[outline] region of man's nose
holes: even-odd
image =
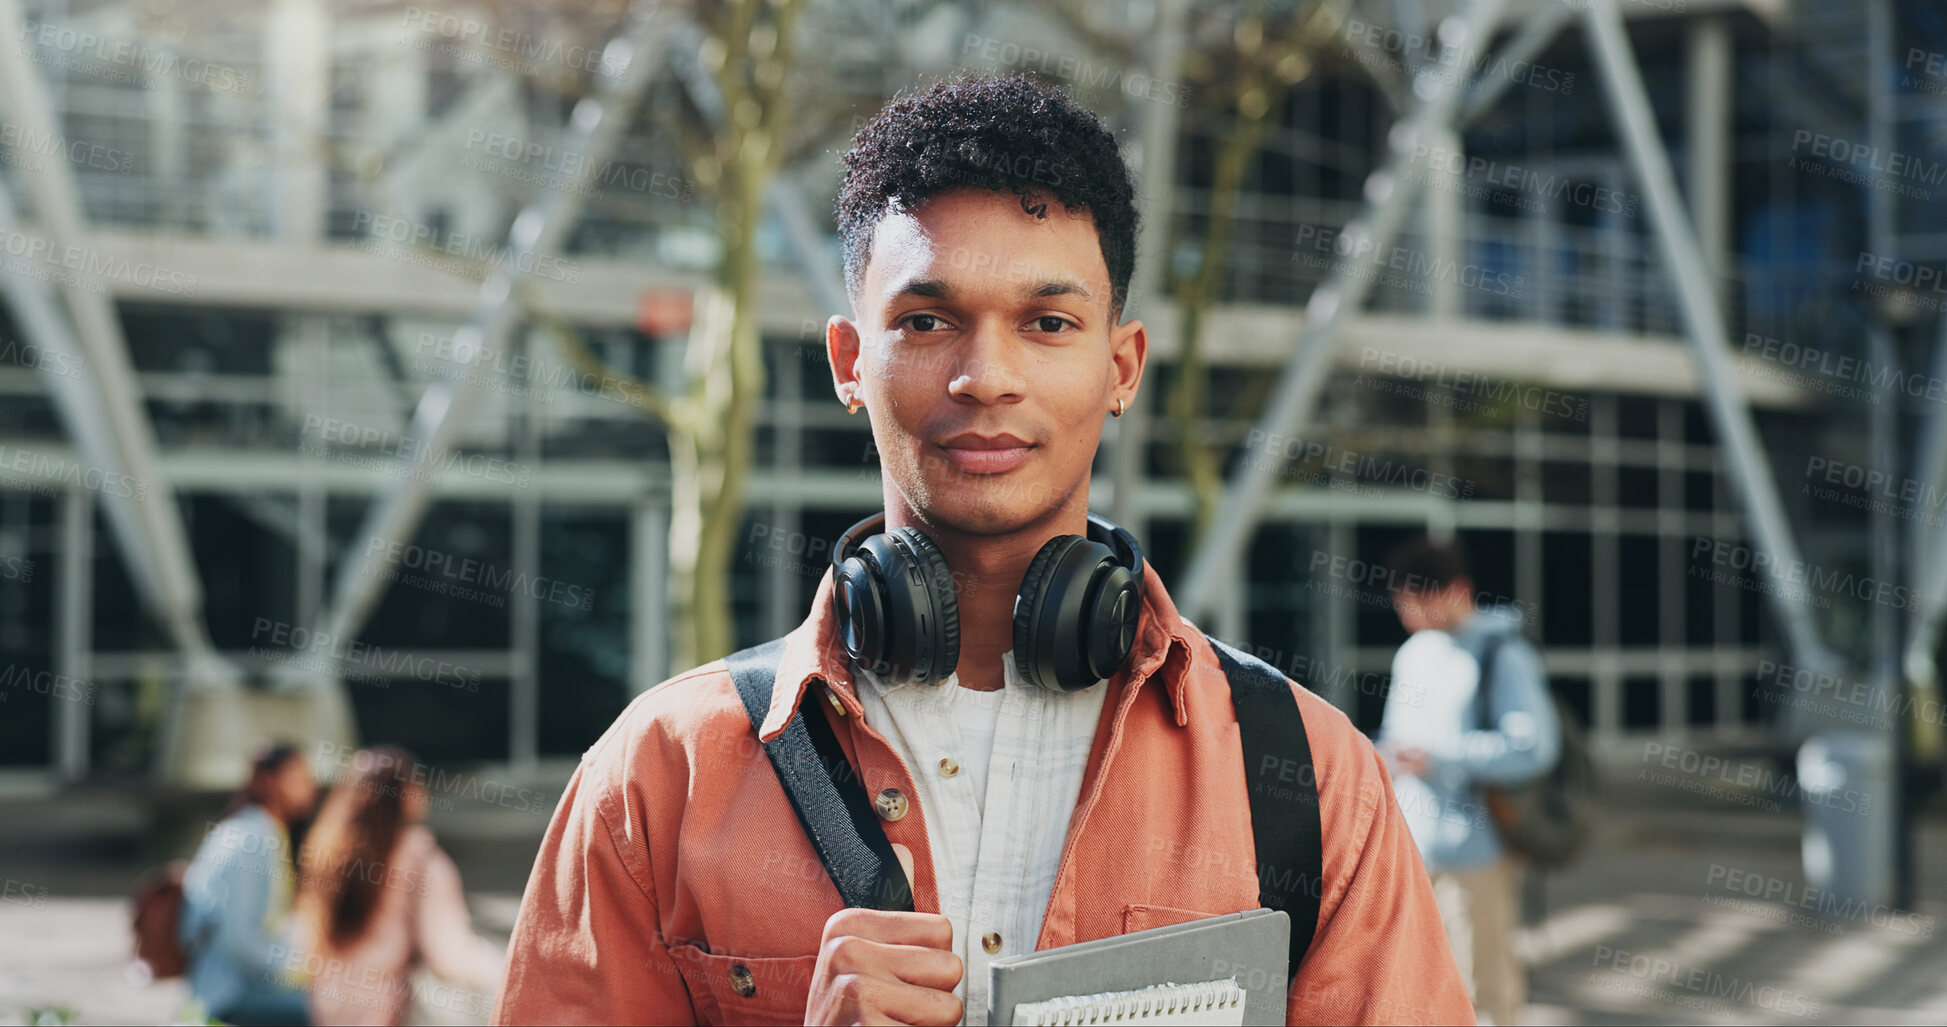
[[[948,393],[957,399],[984,404],[1018,401],[1024,393],[1026,381],[1017,364],[1022,343],[1012,331],[988,321],[978,327],[958,353],[960,359],[948,382]]]

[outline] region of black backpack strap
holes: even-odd
[[[1479,669],[1475,702],[1477,714],[1476,723],[1477,729],[1485,731],[1496,729],[1491,707],[1490,689],[1496,656],[1506,639],[1498,632],[1488,632],[1483,649],[1474,655]]]
[[[1289,978],[1293,982],[1315,934],[1323,892],[1323,845],[1318,788],[1307,735],[1296,698],[1285,675],[1267,663],[1207,635],[1228,681],[1240,729],[1262,905],[1287,912],[1291,920]]]
[[[763,745],[785,793],[846,906],[893,911],[914,911],[911,887],[874,812],[872,804],[817,701],[815,682],[780,736]],[[768,714],[785,640],[781,638],[726,656],[727,668],[747,710],[754,732],[759,732]]]

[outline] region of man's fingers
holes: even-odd
[[[963,967],[959,956],[952,951],[933,947],[886,943],[849,935],[831,938],[824,944],[823,961],[831,974],[853,974],[885,979],[894,978],[921,987],[950,991],[960,983]]]
[[[946,950],[954,946],[951,922],[939,914],[848,908],[831,915],[827,922],[823,936],[827,941],[845,936],[891,945],[907,945]]]
[[[865,1004],[870,1011],[884,1016],[894,1023],[913,1025],[953,1025],[959,1023],[964,1012],[962,1001],[949,990],[935,990],[897,981],[877,981],[873,986]]]

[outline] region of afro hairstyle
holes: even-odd
[[[1005,77],[958,76],[890,102],[860,130],[843,158],[845,170],[837,201],[837,219],[847,287],[855,299],[860,294],[875,227],[890,210],[912,210],[936,195],[967,186],[1016,193],[1026,213],[1045,219],[1050,198],[1072,214],[1091,215],[1111,282],[1111,315],[1120,317],[1134,268],[1138,218],[1130,175],[1113,136],[1096,114],[1080,106],[1058,88],[1042,85],[1024,74]]]

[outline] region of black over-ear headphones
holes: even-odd
[[[1095,514],[1089,515],[1087,536],[1061,535],[1047,541],[1034,557],[1016,595],[1013,622],[1013,657],[1019,677],[1056,692],[1080,690],[1114,674],[1132,649],[1140,613],[1142,551],[1131,533]],[[957,667],[960,631],[954,580],[939,549],[924,533],[908,526],[883,534],[884,514],[876,514],[849,528],[833,549],[835,600],[842,643],[852,660],[895,680],[933,683],[945,680]]]

